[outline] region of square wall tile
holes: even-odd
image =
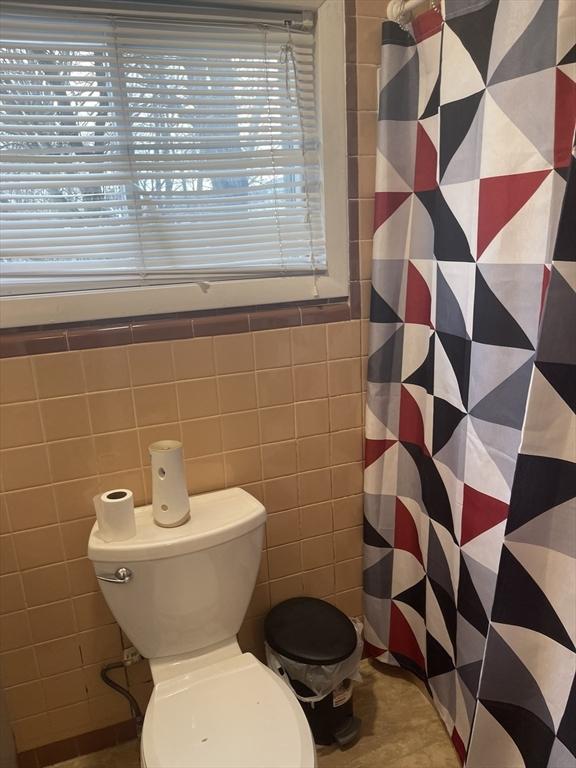
[[[296,473],[297,469],[297,463],[296,444],[293,440],[288,442],[273,443],[262,446],[263,478],[268,479],[285,475],[292,475]]]
[[[25,609],[26,605],[22,584],[21,575],[18,573],[12,573],[0,576],[0,613],[9,613]]]
[[[98,465],[99,474],[113,473],[123,470],[132,469],[140,466],[140,450],[137,430],[110,433],[94,436],[94,442]]]
[[[91,430],[87,401],[84,395],[79,396],[58,398],[41,401],[42,420],[47,441],[59,440],[89,435]]]
[[[54,497],[53,486],[42,486],[35,488],[27,489],[6,494],[6,503],[12,531],[19,531],[49,525],[58,521]]]
[[[327,326],[328,352],[328,356],[330,360],[354,357],[359,357],[361,348],[360,339],[360,321],[352,321],[350,322],[334,323]]]
[[[52,481],[46,446],[42,445],[22,447],[1,451],[0,462],[2,466],[4,487],[8,491],[22,489],[40,485],[47,485]]]
[[[327,357],[326,334],[326,326],[322,325],[312,325],[293,328],[291,332],[292,352],[294,365],[310,363],[325,361]]]
[[[298,506],[298,486],[297,475],[279,477],[264,481],[264,503],[268,512],[272,513],[288,509],[294,508]]]
[[[331,431],[335,431],[362,426],[363,414],[362,396],[359,392],[358,394],[345,395],[331,398],[329,406],[330,412],[330,425]]]
[[[292,543],[268,549],[268,561],[270,578],[273,579],[279,578],[300,572],[302,569],[300,542]]]
[[[355,393],[360,393],[362,390],[361,359],[359,357],[333,361],[328,364],[329,372],[329,387],[330,395],[334,396]]]
[[[0,536],[0,574],[12,573],[18,570],[18,563],[14,543],[14,536],[11,534],[8,534]]]
[[[260,421],[261,439],[263,443],[278,442],[294,438],[295,434],[295,414],[293,405],[283,405],[269,408],[263,408],[259,410]]]
[[[299,510],[300,516],[300,525],[301,537],[304,539],[331,533],[333,525],[332,504],[329,500],[320,503],[304,506]]]
[[[214,337],[214,349],[216,368],[217,374],[226,374],[250,371],[254,369],[254,356],[252,335],[251,333],[218,336]]]
[[[256,388],[256,383],[254,373],[243,373],[223,376],[218,379],[218,386],[220,397],[220,405],[222,413],[251,410],[257,407]]]
[[[329,411],[327,399],[321,399],[302,402],[296,404],[296,431],[298,437],[304,437],[317,434],[327,433],[329,430]]]
[[[54,354],[33,356],[32,360],[39,397],[43,398],[58,397],[83,393],[85,389],[85,382],[82,364],[82,357],[80,352],[66,352]]]
[[[330,435],[331,443],[331,459],[333,465],[344,464],[362,460],[363,446],[363,433],[361,429],[353,429],[333,433]]]
[[[122,347],[87,350],[81,353],[81,358],[84,370],[87,392],[105,390],[120,389],[130,387],[131,383],[129,370],[127,349]]]
[[[304,591],[307,596],[319,598],[324,598],[334,593],[334,586],[335,582],[334,575],[334,565],[327,566],[308,571],[303,574],[304,586]]]
[[[258,445],[260,440],[259,433],[259,422],[258,411],[254,410],[245,412],[225,414],[221,417],[222,433],[222,439],[224,450],[227,451]]]
[[[301,541],[302,553],[302,566],[303,570],[308,570],[318,568],[333,563],[334,557],[333,538],[331,533],[325,535]]]
[[[349,496],[333,500],[333,521],[335,530],[349,528],[362,524],[363,516],[363,495],[359,494],[354,496]]]
[[[337,562],[354,558],[358,558],[362,556],[363,535],[362,525],[357,527],[334,532],[334,538],[335,558]]]
[[[224,454],[225,479],[226,486],[230,487],[258,481],[262,479],[262,465],[259,448],[250,448],[229,452]]]
[[[44,677],[59,674],[74,669],[81,668],[83,660],[80,651],[80,643],[77,637],[65,637],[36,645],[34,649],[40,673]]]
[[[273,547],[293,542],[299,540],[300,536],[299,523],[299,513],[297,509],[293,509],[273,514],[268,516],[266,527],[267,535],[267,543],[269,547]]]
[[[177,384],[178,402],[180,418],[185,420],[215,415],[219,413],[218,397],[216,379],[210,378],[180,382]]]
[[[303,365],[294,367],[294,388],[296,401],[312,400],[326,397],[328,393],[328,385],[327,368],[325,363],[315,363],[317,364]]]
[[[277,329],[279,330],[261,331],[254,333],[254,346],[256,367],[259,369],[276,368],[291,365],[291,354],[290,329]]]
[[[77,637],[79,645],[81,649],[83,662],[87,664],[95,663],[121,655],[122,651],[122,646],[120,636],[120,630],[116,623],[104,626],[79,633]]]
[[[7,652],[0,654],[0,679],[4,688],[15,685],[34,680],[38,677],[38,671],[33,647],[29,647]]]
[[[59,526],[54,525],[42,528],[27,530],[14,534],[14,540],[19,566],[23,570],[63,561],[64,554]]]
[[[169,342],[146,343],[134,344],[128,348],[129,367],[133,386],[149,385],[172,381],[174,377],[172,358],[172,348]]]
[[[298,466],[300,472],[323,468],[329,466],[330,462],[330,443],[328,434],[322,434],[308,437],[302,438],[297,441],[298,458]]]
[[[27,610],[4,615],[0,615],[0,652],[11,650],[30,645],[32,640],[28,614]]]
[[[85,437],[56,442],[49,444],[48,449],[52,471],[53,481],[58,482],[93,476],[98,472],[98,466],[94,442],[91,437]]]
[[[140,387],[133,389],[137,426],[146,426],[170,422],[178,420],[178,403],[176,393],[176,386],[172,384],[158,384],[160,385]]]
[[[0,448],[11,448],[40,443],[44,440],[39,408],[37,402],[27,402],[0,406]]]
[[[100,490],[99,482],[97,477],[92,477],[55,484],[53,490],[56,508],[59,521],[64,522],[85,517],[94,517],[94,511],[93,498]]]
[[[220,417],[208,417],[210,418],[198,419],[182,422],[181,427],[185,458],[195,458],[212,454],[219,453],[222,451],[222,442]]]
[[[77,628],[71,601],[67,600],[65,601],[52,603],[47,605],[31,608],[28,612],[32,635],[33,642],[38,643],[74,634]]]
[[[71,593],[70,584],[66,567],[63,563],[26,571],[21,575],[27,604],[31,606],[43,605],[70,597]]]
[[[0,403],[9,403],[33,400],[36,398],[36,389],[32,369],[31,358],[25,357],[3,359],[0,361]]]
[[[272,607],[283,601],[291,598],[300,596],[304,594],[304,585],[303,576],[300,572],[293,575],[276,580],[270,581],[270,598]]]
[[[10,688],[5,691],[6,705],[9,716],[12,721],[43,712],[47,708],[41,683],[37,680]]]
[[[99,592],[80,596],[73,599],[74,612],[78,628],[80,631],[108,624],[113,623],[114,619],[103,597]]]
[[[330,499],[331,493],[331,486],[330,469],[326,468],[309,472],[304,472],[299,475],[299,496],[301,505],[310,505]]]
[[[292,368],[279,368],[256,372],[257,382],[258,403],[260,407],[270,406],[293,402],[294,396],[292,381]]]
[[[88,396],[88,401],[92,431],[96,434],[130,429],[136,426],[132,392],[129,388],[109,391],[96,393]]]
[[[199,338],[172,342],[172,350],[174,366],[174,371],[176,380],[201,378],[214,376],[215,372],[213,342],[213,338]]]
[[[338,498],[361,493],[363,488],[363,469],[362,462],[351,464],[345,464],[338,466],[332,468],[332,488],[333,498]]]
[[[42,683],[48,709],[55,709],[82,701],[87,700],[87,693],[84,681],[84,677],[81,669],[77,669],[68,672],[45,678]]]
[[[225,487],[225,473],[224,460],[222,454],[216,454],[185,461],[185,469],[189,494],[203,493],[215,490],[219,490]]]

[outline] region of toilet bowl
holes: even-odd
[[[265,519],[264,506],[243,489],[229,489],[190,498],[190,520],[177,528],[160,528],[154,524],[150,505],[136,509],[136,535],[127,541],[105,542],[99,535],[97,523],[91,532],[88,549],[102,592],[116,620],[141,654],[150,660],[154,689],[146,712],[141,743],[141,764],[147,768],[315,768],[315,748],[307,720],[291,689],[250,653],[242,653],[236,639],[255,584],[260,561]]]

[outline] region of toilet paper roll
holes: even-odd
[[[151,457],[152,477],[152,497],[153,515],[155,523],[162,527],[175,527],[183,524],[190,518],[190,507],[185,474],[182,442],[166,440],[154,443],[149,446],[149,452]]]
[[[94,501],[99,533],[102,539],[107,542],[122,541],[132,538],[136,535],[136,530],[133,493],[126,489],[114,489],[94,497]]]

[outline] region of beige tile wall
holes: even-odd
[[[363,385],[364,323],[356,321],[243,334],[7,359],[0,362],[1,400],[0,413],[1,483],[0,670],[19,751],[25,750],[129,718],[125,702],[101,683],[98,670],[104,661],[119,659],[123,637],[100,594],[85,549],[93,520],[92,496],[112,487],[131,487],[139,504],[150,501],[147,444],[160,438],[180,439],[184,442],[188,485],[191,494],[240,484],[264,502],[268,512],[265,548],[257,586],[240,637],[243,648],[260,650],[263,617],[271,605],[292,595],[309,594],[326,598],[350,614],[360,614]],[[128,683],[144,704],[152,688],[146,664],[128,669]],[[117,678],[126,683],[124,671]]]

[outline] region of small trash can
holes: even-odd
[[[309,597],[300,597],[287,600],[274,607],[267,616],[265,622],[266,653],[268,666],[288,683],[301,703],[311,728],[316,745],[328,745],[335,742],[343,749],[358,740],[361,721],[353,714],[353,679],[359,680],[359,667],[362,651],[362,625],[351,620],[337,608],[322,600]]]

